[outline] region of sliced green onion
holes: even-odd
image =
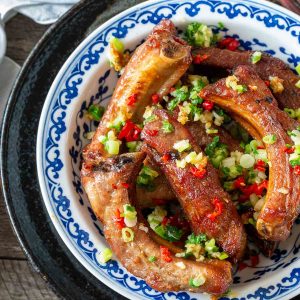
[[[183,140],[176,142],[173,146],[174,149],[180,151],[178,152],[183,152],[190,149],[191,147],[190,142],[189,144],[189,140]]]
[[[298,74],[299,76],[300,74],[300,64],[298,64],[295,69]]]
[[[223,29],[226,27],[224,25],[223,22],[218,22],[218,28],[222,30]]]
[[[191,278],[189,281],[189,285],[192,287],[199,287],[204,284],[206,280],[205,277],[201,274],[194,278]]]
[[[207,241],[207,236],[204,234],[195,235],[193,232],[191,235],[189,235],[187,240],[186,243],[193,244],[200,244]]]
[[[170,133],[174,131],[174,128],[172,124],[167,121],[163,120],[165,121],[162,121],[162,129],[164,133]]]
[[[124,45],[119,39],[115,37],[111,37],[109,41],[109,42],[115,49],[116,50],[120,53],[123,53],[124,51]]]
[[[88,108],[87,112],[87,116],[92,120],[96,121],[100,121],[102,117],[105,110],[103,106],[93,104]]]
[[[105,149],[108,153],[108,154],[112,155],[116,155],[119,154],[120,142],[118,140],[114,141],[113,140],[109,140],[105,142]]]
[[[256,51],[252,54],[251,59],[252,64],[255,64],[261,60],[262,56],[262,52],[258,51]]]
[[[111,259],[113,254],[111,250],[112,249],[106,248],[103,250],[102,250],[99,256],[99,259],[100,263],[104,264],[105,263]]]
[[[248,169],[253,167],[255,163],[255,159],[252,155],[248,154],[245,154],[241,156],[240,160],[240,164],[243,168]]]
[[[151,256],[147,259],[151,262],[154,262],[158,259],[154,256]]]
[[[130,153],[131,152],[136,152],[138,147],[140,144],[141,143],[137,141],[133,141],[131,142],[127,142],[126,145]]]
[[[300,81],[299,79],[295,85],[296,87],[300,89]]]
[[[265,144],[274,144],[276,141],[277,140],[276,135],[272,134],[271,134],[264,136],[263,139],[262,139]]]
[[[235,88],[236,91],[240,94],[241,94],[247,91],[247,86],[245,85],[237,85]]]
[[[208,47],[212,44],[214,37],[213,30],[206,25],[198,22],[194,22],[190,24],[189,24],[186,30],[185,34],[185,38],[190,45],[195,46],[204,47]]]
[[[127,227],[123,228],[122,229],[122,237],[123,241],[127,243],[133,241],[134,237],[134,233],[133,230]]]

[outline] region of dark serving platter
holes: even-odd
[[[78,45],[89,33],[104,22],[125,9],[143,1],[139,0],[85,0],[75,6],[46,32],[25,63],[18,77],[8,102],[5,113],[1,131],[1,176],[6,207],[19,241],[25,253],[36,271],[40,273],[53,289],[62,297],[68,299],[125,299],[103,284],[83,267],[71,253],[61,239],[53,226],[43,201],[38,182],[36,166],[36,143],[38,124],[45,98],[54,79],[63,64]]]

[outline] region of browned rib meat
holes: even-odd
[[[155,178],[153,184],[155,189],[150,191],[144,188],[137,185],[136,189],[136,193],[137,203],[140,208],[149,207],[153,207],[160,204],[172,202],[176,200],[176,197],[173,192],[165,177],[161,172],[159,168],[147,157],[144,162],[144,165],[149,167],[155,170],[159,173],[159,176]]]
[[[82,182],[85,189],[89,197],[93,210],[104,226],[104,234],[110,246],[117,257],[125,268],[134,275],[139,277],[146,281],[150,286],[157,290],[167,292],[172,291],[189,290],[193,292],[205,292],[213,294],[222,294],[227,290],[232,281],[231,266],[229,262],[216,260],[209,260],[202,262],[196,262],[176,257],[172,254],[172,262],[165,262],[162,258],[160,252],[160,246],[151,239],[149,234],[139,228],[143,218],[138,210],[138,222],[132,229],[134,233],[134,241],[127,243],[122,240],[120,229],[116,229],[113,213],[118,209],[123,212],[123,205],[128,204],[134,204],[134,188],[128,189],[121,186],[123,182],[131,183],[135,182],[138,173],[145,156],[141,153],[133,153],[105,159],[98,164],[90,169],[87,165],[83,166],[82,173],[83,177]],[[200,275],[201,273],[206,279],[205,283],[199,287],[190,287],[189,280]],[[150,256],[154,256],[158,259],[154,262],[148,261]],[[178,267],[178,263],[184,264],[185,269]],[[119,186],[118,190],[112,187],[113,184]]]
[[[295,218],[299,215],[300,209],[300,178],[291,170],[288,158],[288,154],[283,151],[287,143],[291,144],[291,140],[285,131],[297,128],[297,122],[291,119],[283,112],[276,107],[271,101],[275,101],[270,92],[266,92],[262,93],[264,83],[251,67],[247,66],[238,66],[233,74],[239,79],[240,84],[255,85],[258,87],[257,91],[249,91],[239,94],[226,86],[225,78],[214,84],[207,87],[201,92],[201,96],[211,101],[241,117],[259,132],[261,137],[271,134],[275,134],[277,139],[275,143],[265,145],[270,163],[269,174],[269,184],[265,204],[261,212],[257,221],[257,229],[261,236],[269,240],[278,241],[284,240],[288,237]],[[280,192],[281,187],[287,189],[287,195]]]
[[[282,109],[286,107],[295,109],[300,107],[300,90],[295,85],[300,78],[292,72],[288,65],[279,59],[268,55],[269,54],[263,54],[261,61],[255,64],[251,64],[251,56],[254,51],[231,51],[226,49],[210,48],[206,48],[202,49],[196,49],[194,54],[208,55],[207,59],[200,64],[204,66],[226,69],[233,69],[239,65],[247,65],[253,68],[263,80],[269,80],[269,76],[277,76],[285,81],[283,84],[285,88],[283,92],[274,94],[274,95],[278,101],[279,105]]]
[[[143,188],[137,186],[137,202],[140,208],[147,207],[153,207],[157,205],[157,203],[167,203],[175,201],[176,197],[173,192],[168,182],[157,166],[152,162],[151,162],[148,157],[144,163],[157,171],[160,175],[154,179],[154,183],[155,189],[152,191],[148,191]],[[186,125],[188,129],[193,137],[196,143],[202,148],[206,147],[213,140],[213,136],[206,133],[204,124],[197,122],[191,122]],[[220,142],[228,145],[229,151],[241,150],[240,146],[240,142],[231,137],[231,136],[227,131],[220,127],[219,130],[218,135],[220,138]],[[162,201],[155,201],[160,200]]]
[[[136,49],[119,80],[109,105],[93,138],[91,143],[86,147],[83,153],[85,160],[92,160],[97,161],[98,156],[108,156],[99,140],[100,135],[105,135],[109,130],[109,124],[115,120],[120,113],[126,120],[130,119],[137,123],[141,122],[145,107],[151,103],[151,96],[155,93],[161,97],[167,94],[169,90],[180,78],[185,73],[191,62],[190,46],[176,36],[176,32],[174,24],[169,20],[164,20],[156,26],[143,44]],[[135,94],[137,100],[135,104],[131,106],[127,105],[128,99]]]
[[[215,238],[217,242],[232,258],[235,261],[239,260],[243,255],[246,244],[246,237],[242,223],[233,204],[230,199],[229,195],[222,189],[220,184],[217,171],[212,165],[208,164],[207,169],[207,177],[200,179],[191,174],[188,167],[183,169],[177,167],[174,159],[165,163],[161,159],[163,155],[173,150],[173,144],[181,140],[189,140],[194,151],[201,152],[201,148],[196,143],[187,129],[173,118],[166,112],[162,110],[158,110],[154,113],[158,116],[158,120],[148,123],[144,128],[142,135],[145,142],[148,146],[147,151],[148,155],[158,164],[169,182],[181,205],[190,223],[192,230],[197,234],[203,233],[207,234],[209,238]],[[153,137],[146,133],[152,130],[160,130],[162,124],[162,120],[168,120],[175,128],[174,132],[167,134],[161,132]],[[224,207],[223,212],[213,221],[207,216],[215,210],[213,203],[213,198],[218,198],[222,203]]]

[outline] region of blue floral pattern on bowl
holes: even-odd
[[[66,244],[83,265],[103,282],[129,298],[142,299],[208,299],[208,296],[183,292],[160,293],[152,289],[142,280],[133,276],[122,267],[116,259],[103,265],[98,262],[98,255],[106,245],[100,225],[90,207],[80,183],[80,171],[81,152],[86,142],[84,134],[97,125],[85,118],[85,110],[93,103],[105,103],[111,96],[118,76],[108,68],[106,53],[109,39],[112,35],[128,41],[132,50],[144,37],[154,25],[164,18],[171,18],[180,27],[193,20],[204,18],[203,22],[213,25],[220,20],[229,27],[222,30],[223,34],[236,37],[245,49],[260,49],[282,58],[294,67],[300,62],[300,58],[293,51],[300,43],[300,19],[293,15],[287,15],[276,7],[265,2],[256,0],[234,1],[205,0],[197,1],[150,1],[124,12],[118,17],[103,25],[88,37],[71,56],[57,76],[47,97],[39,127],[38,165],[40,181],[44,200],[53,222]],[[241,271],[235,271],[234,278],[233,293],[222,299],[282,299],[295,292],[300,285],[299,249],[300,245],[300,225],[295,225],[292,236],[277,249],[271,259],[262,258],[256,267],[249,267]],[[246,34],[239,27],[241,18],[250,22],[254,27],[260,26],[264,32],[274,30],[274,34],[283,33],[288,36],[293,46],[289,44],[274,43],[255,32]],[[134,33],[137,28],[142,29],[142,36],[135,37]],[[180,17],[182,14],[187,17],[184,23]],[[270,274],[274,275],[274,280],[270,280]],[[237,20],[235,26],[232,20]],[[210,16],[206,22],[207,14]]]

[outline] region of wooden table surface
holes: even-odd
[[[13,300],[22,299],[34,300],[49,299],[54,300],[58,298],[51,290],[40,276],[33,271],[19,245],[10,225],[1,194],[0,195],[0,300]],[[18,14],[6,24],[6,31],[8,40],[7,55],[21,66],[31,50],[49,26],[39,25],[27,18]],[[277,0],[273,0],[275,3]]]

